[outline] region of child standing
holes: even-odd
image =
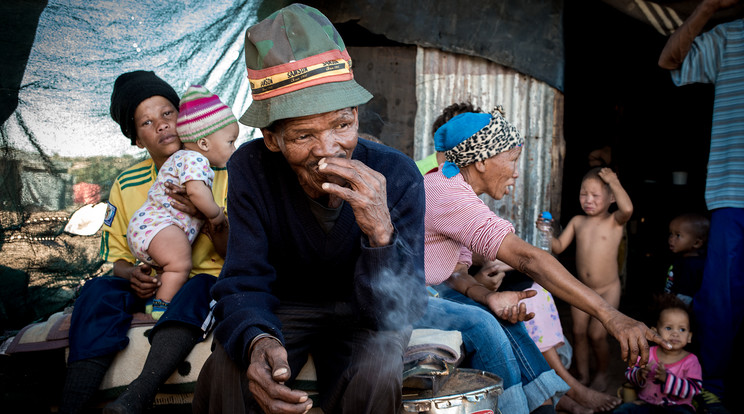
[[[687,305],[673,294],[663,294],[657,298],[659,309],[655,330],[661,337],[672,345],[671,349],[655,346],[650,347],[648,364],[642,368],[638,366],[628,367],[625,374],[626,379],[637,388],[639,401],[624,403],[613,412],[618,413],[695,413],[692,403],[692,398],[702,390],[702,370],[697,357],[684,349],[692,340],[690,317]]]
[[[623,188],[615,172],[608,168],[597,167],[592,169],[583,177],[580,192],[580,201],[582,209],[586,214],[573,217],[559,237],[552,239],[551,248],[555,254],[561,254],[576,237],[576,265],[579,278],[583,283],[594,290],[615,308],[619,306],[621,291],[618,269],[618,249],[623,236],[625,225],[633,213],[633,206],[629,196]],[[593,352],[597,360],[597,373],[590,387],[599,391],[605,391],[608,383],[609,349],[606,330],[598,320],[593,319],[586,313],[572,306],[571,310],[574,339],[574,353],[578,375],[577,379],[583,384],[589,384],[590,340]],[[617,203],[617,210],[610,214],[609,209],[612,203]]]
[[[159,320],[174,296],[188,279],[192,267],[191,256],[191,245],[204,223],[204,218],[188,215],[170,206],[170,198],[165,192],[165,183],[170,182],[184,187],[190,200],[198,211],[214,226],[222,225],[226,219],[223,209],[214,201],[211,189],[214,173],[211,167],[224,169],[230,156],[235,150],[235,144],[239,131],[237,121],[231,110],[219,98],[200,85],[191,85],[181,99],[176,129],[184,147],[169,157],[160,168],[155,182],[148,192],[148,199],[132,217],[127,228],[127,240],[130,249],[139,260],[157,267],[161,284],[155,295],[152,311],[152,317]]]
[[[710,226],[710,222],[708,218],[700,214],[694,213],[687,213],[676,217],[669,223],[669,236],[668,241],[670,250],[675,256],[667,272],[667,277],[664,292],[675,294],[689,307],[695,294],[701,286],[705,261],[704,248]]]

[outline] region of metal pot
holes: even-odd
[[[462,368],[456,368],[450,377],[438,391],[434,392],[430,390],[414,390],[409,393],[403,393],[403,413],[459,414],[493,414],[498,413],[498,396],[503,393],[503,379],[491,373],[479,370]]]

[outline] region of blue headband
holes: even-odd
[[[470,112],[457,115],[451,119],[436,131],[434,138],[436,151],[444,151],[446,161],[442,168],[442,172],[448,179],[460,173],[460,168],[478,161],[484,160],[523,144],[523,140],[516,128],[507,122],[503,116],[503,110],[499,105],[489,113],[474,113]]]

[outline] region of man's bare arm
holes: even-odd
[[[658,65],[664,69],[673,70],[679,68],[687,55],[695,38],[700,34],[707,23],[714,14],[720,9],[730,7],[737,3],[740,0],[705,0],[700,3],[689,17],[685,21],[669,38],[659,58]]]

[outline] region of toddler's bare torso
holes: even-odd
[[[618,281],[618,249],[623,236],[624,226],[617,223],[612,214],[598,216],[578,216],[575,228],[577,272],[579,277],[582,282],[600,294]]]

